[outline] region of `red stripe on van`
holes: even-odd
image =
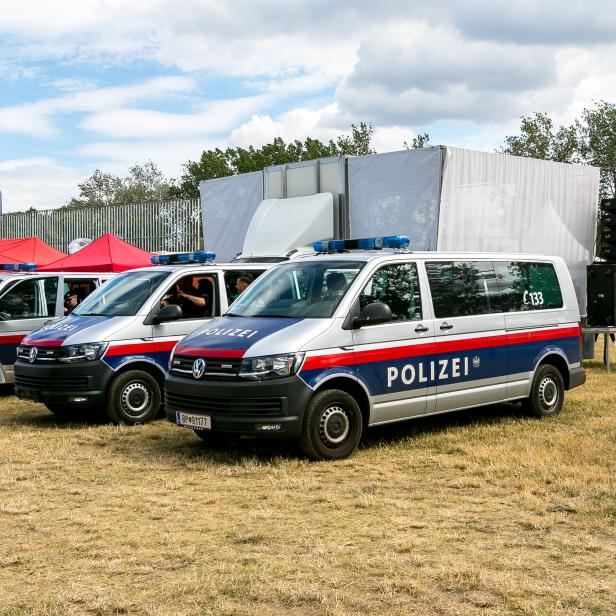
[[[154,341],[152,342],[148,342],[128,344],[123,344],[114,346],[110,346],[104,356],[133,355],[147,353],[171,351],[178,341]]]
[[[18,344],[22,342],[24,340],[25,334],[22,334],[18,335],[14,335],[0,336],[0,344]]]
[[[55,347],[62,346],[64,340],[32,340],[28,338],[24,340],[26,344],[39,347]]]

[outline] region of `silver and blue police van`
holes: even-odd
[[[36,264],[0,264],[0,383],[14,383],[14,364],[16,360],[18,347],[27,334],[61,318],[69,309],[64,298],[72,293],[80,302],[114,274],[105,273],[36,272]]]
[[[316,243],[313,255],[278,265],[263,275],[225,313],[186,337],[175,347],[165,383],[166,416],[171,421],[193,430],[206,442],[237,434],[297,439],[304,452],[313,459],[343,459],[355,450],[366,427],[505,401],[521,401],[538,417],[557,415],[563,404],[565,391],[585,383],[585,372],[581,366],[581,333],[579,308],[569,272],[561,257],[515,254],[408,252],[408,237],[390,237]]]
[[[23,399],[41,402],[55,415],[75,417],[85,413],[102,410],[116,423],[134,424],[147,422],[155,418],[161,410],[162,388],[170,354],[179,339],[201,325],[224,313],[240,291],[239,278],[257,279],[271,264],[215,264],[215,253],[201,252],[154,256],[152,267],[135,269],[119,274],[88,297],[65,318],[30,333],[20,344],[15,369],[15,393]]]

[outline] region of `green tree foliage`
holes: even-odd
[[[357,156],[375,153],[371,146],[373,126],[362,122],[358,125],[351,125],[351,135],[341,135],[335,140],[324,143],[317,139],[309,138],[302,142],[298,140],[287,143],[281,138],[276,138],[270,143],[258,148],[251,146],[247,148],[234,148],[206,150],[197,161],[188,161],[184,166],[184,172],[176,186],[171,189],[171,195],[181,198],[199,197],[199,182],[242,173],[262,170],[264,167],[333,156]]]
[[[430,147],[430,137],[428,133],[421,134],[417,134],[412,140],[410,144],[404,140],[403,144],[406,150],[414,149],[421,149],[426,147]]]
[[[599,167],[601,172],[601,182],[600,189],[601,197],[616,196],[616,105],[599,100],[593,108],[585,109],[577,120],[570,126],[562,126],[555,130],[553,122],[546,114],[536,113],[530,116],[521,118],[520,134],[506,137],[504,147],[498,150],[503,153],[563,162],[583,163]]]
[[[133,203],[171,198],[172,185],[151,160],[142,165],[136,164],[129,169],[129,176],[122,178],[102,171],[98,169],[88,178],[78,185],[79,189],[79,196],[70,200],[64,207],[76,207],[103,206]]]

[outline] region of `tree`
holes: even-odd
[[[259,148],[255,147],[218,149],[204,151],[198,161],[189,161],[184,164],[184,172],[176,186],[171,189],[171,194],[176,197],[187,198],[199,197],[199,185],[202,181],[261,170],[269,166],[333,156],[357,156],[375,153],[371,146],[373,126],[362,122],[358,125],[351,124],[351,135],[342,135],[326,144],[317,139],[308,137],[303,142],[298,140],[288,143],[279,137]]]
[[[428,133],[421,134],[417,134],[412,140],[411,144],[405,141],[403,144],[406,150],[415,149],[422,149],[426,147],[430,147],[430,137]]]
[[[65,207],[76,207],[105,206],[171,198],[172,185],[151,160],[142,165],[136,164],[129,169],[129,175],[124,179],[97,169],[89,178],[78,184],[79,196],[70,200]]]

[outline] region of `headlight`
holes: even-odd
[[[72,363],[95,360],[102,356],[107,347],[107,343],[86,343],[79,345],[71,345],[60,347],[58,351],[58,361],[66,363]]]
[[[298,353],[294,354],[289,354],[265,357],[249,358],[243,359],[240,366],[239,376],[244,378],[260,380],[290,376],[296,373],[301,365],[304,357],[304,353]]]

